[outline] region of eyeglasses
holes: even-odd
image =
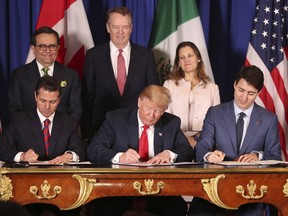
[[[38,46],[41,51],[45,51],[48,47],[50,51],[55,51],[57,49],[58,45],[54,44],[47,45],[45,44],[38,44],[40,45],[35,45],[37,48]]]

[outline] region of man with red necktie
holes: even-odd
[[[54,78],[48,75],[45,75],[38,80],[34,94],[37,107],[34,110],[30,111],[16,113],[13,119],[6,130],[0,135],[0,160],[11,162],[25,162],[48,161],[52,164],[56,164],[67,163],[71,161],[75,161],[84,160],[86,156],[84,146],[78,132],[78,125],[74,118],[67,114],[57,111],[56,110],[61,99],[61,88],[59,82]]]
[[[193,150],[180,128],[180,119],[173,115],[165,112],[171,100],[169,90],[164,87],[155,85],[150,85],[143,90],[138,98],[138,108],[134,107],[115,110],[107,113],[106,118],[99,130],[97,131],[88,147],[87,152],[88,159],[93,163],[106,165],[113,163],[137,163],[160,164],[189,161],[193,161]],[[186,215],[187,206],[182,197],[147,197],[147,210],[157,215],[176,216]],[[126,210],[127,205],[123,204],[128,198],[123,197],[119,198],[111,197],[113,198],[105,198],[107,207],[104,202],[95,200],[95,205],[99,204],[97,211],[97,215],[120,215]],[[98,210],[104,211],[103,214],[99,214]],[[115,208],[112,208],[113,204]]]
[[[106,15],[107,19],[106,26],[107,31],[110,37],[110,41],[98,45],[87,51],[85,59],[83,82],[83,118],[82,133],[84,137],[90,140],[93,135],[99,128],[104,120],[106,113],[116,109],[135,106],[140,92],[147,86],[152,84],[159,85],[159,81],[156,68],[155,60],[153,52],[145,47],[141,46],[130,41],[130,37],[133,29],[133,17],[131,11],[126,7],[116,7],[108,10]]]

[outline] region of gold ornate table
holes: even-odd
[[[246,203],[261,202],[269,203],[275,205],[284,216],[288,215],[288,167],[256,167],[258,166],[225,167],[218,165],[204,164],[200,165],[166,166],[141,167],[123,166],[100,167],[88,166],[79,167],[69,166],[36,167],[31,166],[27,168],[13,168],[5,167],[0,169],[0,199],[16,201],[22,205],[33,203],[47,203],[55,205],[64,210],[68,210],[76,208],[93,200],[100,197],[115,196],[142,196],[158,195],[162,196],[187,195],[191,195],[201,197],[208,200],[221,207],[228,209],[236,209],[241,205]]]

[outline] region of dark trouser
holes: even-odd
[[[124,212],[128,210],[133,209],[133,202],[141,197],[146,202],[145,206],[145,210],[160,216],[186,216],[187,212],[187,206],[185,200],[180,196],[160,196],[126,197],[123,196],[119,197],[111,197],[99,198],[92,201],[86,205],[87,211],[87,216],[121,216]]]
[[[189,211],[188,214],[190,216],[219,216],[227,215],[248,216],[263,216],[264,204],[262,203],[257,203],[245,204],[239,207],[239,209],[234,211],[228,211],[215,205],[204,199],[196,197],[194,197],[190,205]]]

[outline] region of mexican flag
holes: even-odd
[[[195,0],[159,0],[157,7],[153,25],[149,43],[149,48],[153,49],[155,56],[161,83],[164,82],[167,75],[171,70],[173,66],[177,45],[183,41],[191,41],[197,46],[200,51],[205,67],[205,71],[210,78],[214,83],[214,79],[206,46],[204,35],[200,18],[198,12],[197,5]]]

